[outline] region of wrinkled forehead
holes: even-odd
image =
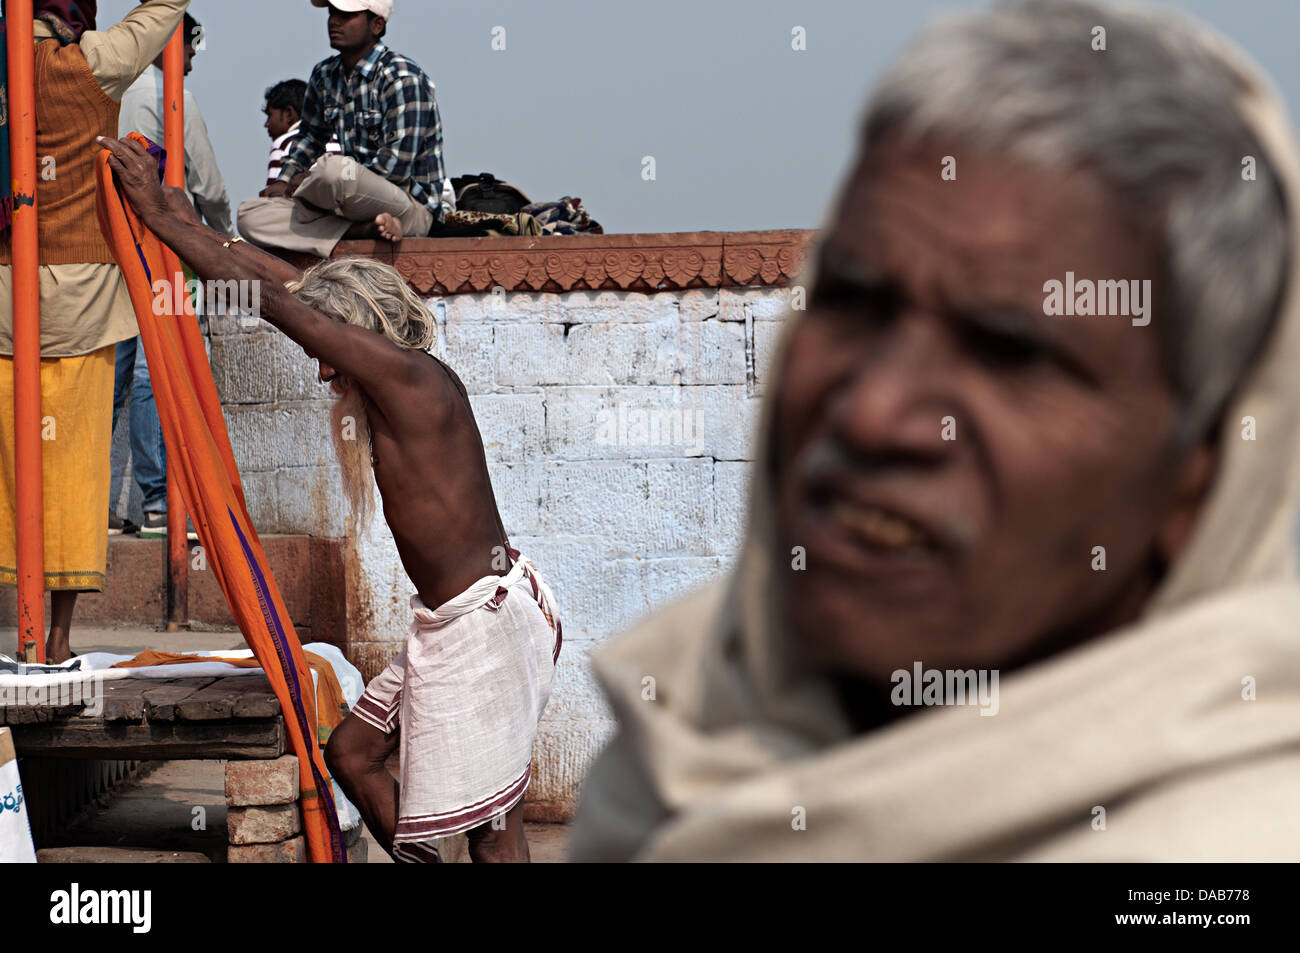
[[[1135,373],[1161,373],[1160,348],[1153,322],[1162,289],[1158,222],[1120,201],[1098,178],[1083,170],[1052,170],[1027,164],[1013,157],[964,149],[959,143],[936,141],[905,149],[890,147],[862,155],[849,177],[814,256],[815,287],[835,286],[835,300],[869,305],[879,294],[948,318],[974,318],[1074,349],[1079,360],[1102,363],[1120,361]]]
[[[900,245],[916,241],[967,278],[988,277],[1005,272],[1030,275],[1070,258],[1120,269],[1153,268],[1157,261],[1160,227],[1157,217],[1129,206],[1095,176],[1083,169],[1051,169],[1033,165],[1009,155],[967,149],[955,141],[930,140],[908,148],[890,143],[862,153],[844,186],[824,242],[842,252],[868,257],[898,256]],[[1155,278],[1155,273],[1129,276]]]

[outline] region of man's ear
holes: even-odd
[[[1219,450],[1217,435],[1212,434],[1199,441],[1178,466],[1173,504],[1157,532],[1157,548],[1166,565],[1170,565],[1178,558],[1191,536],[1210,491],[1218,464]]]
[[[386,18],[379,16],[375,16],[370,23],[371,31],[373,36],[378,37],[382,34],[386,26]]]

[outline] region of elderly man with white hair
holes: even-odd
[[[938,22],[879,82],[865,119],[859,154],[814,254],[807,311],[788,317],[762,420],[745,545],[732,578],[656,615],[597,655],[595,665],[620,727],[587,778],[570,849],[581,860],[1300,860],[1300,603],[1294,543],[1300,467],[1300,307],[1296,292],[1298,153],[1281,104],[1257,71],[1222,39],[1176,14],[1072,0],[1024,0]]]
[[[324,754],[327,766],[380,845],[399,861],[440,862],[439,839],[465,832],[472,861],[527,862],[531,855],[523,828],[524,796],[532,778],[532,746],[551,693],[563,630],[551,590],[533,563],[511,545],[500,517],[483,443],[466,387],[454,370],[430,353],[439,336],[435,316],[392,266],[365,258],[337,258],[318,263],[305,272],[238,239],[230,240],[202,224],[180,191],[161,188],[158,161],[138,141],[100,138],[119,188],[147,229],[185,260],[204,281],[254,281],[262,287],[262,317],[302,347],[337,396],[331,428],[341,473],[350,538],[368,538],[378,510],[414,589],[408,640],[331,734]],[[386,765],[396,752],[401,778],[395,782]]]

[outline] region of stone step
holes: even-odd
[[[79,654],[98,652],[132,656],[146,649],[168,652],[184,653],[198,651],[215,651],[247,648],[241,633],[234,629],[207,629],[195,631],[164,632],[157,626],[101,626],[83,625],[74,617],[72,633],[72,650]],[[16,644],[17,630],[13,625],[0,626],[0,651],[9,655]]]
[[[186,851],[171,851],[139,848],[79,847],[45,848],[37,852],[37,863],[70,863],[74,864],[95,863],[211,863],[210,859],[202,853]]]
[[[299,535],[262,535],[261,539],[269,564],[301,643],[321,641],[343,646],[345,642],[346,599],[343,540]],[[104,593],[83,593],[77,601],[73,626],[160,626],[164,619],[165,540],[122,536],[109,538],[108,577]],[[235,624],[214,573],[192,541],[189,578],[189,620],[195,627],[229,629]],[[13,626],[16,619],[15,589],[0,587],[0,627]]]

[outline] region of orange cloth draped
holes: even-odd
[[[136,314],[164,434],[169,466],[176,468],[181,496],[241,632],[265,673],[281,705],[293,753],[299,757],[303,822],[310,858],[315,862],[347,862],[327,772],[314,727],[314,690],[308,665],[250,519],[215,386],[192,306],[176,307],[177,283],[184,281],[179,258],[152,234],[118,192],[105,149],[96,156],[97,210],[101,228],[122,271]],[[161,149],[133,132],[131,137],[161,157]],[[155,295],[155,282],[167,281],[168,293]]]

